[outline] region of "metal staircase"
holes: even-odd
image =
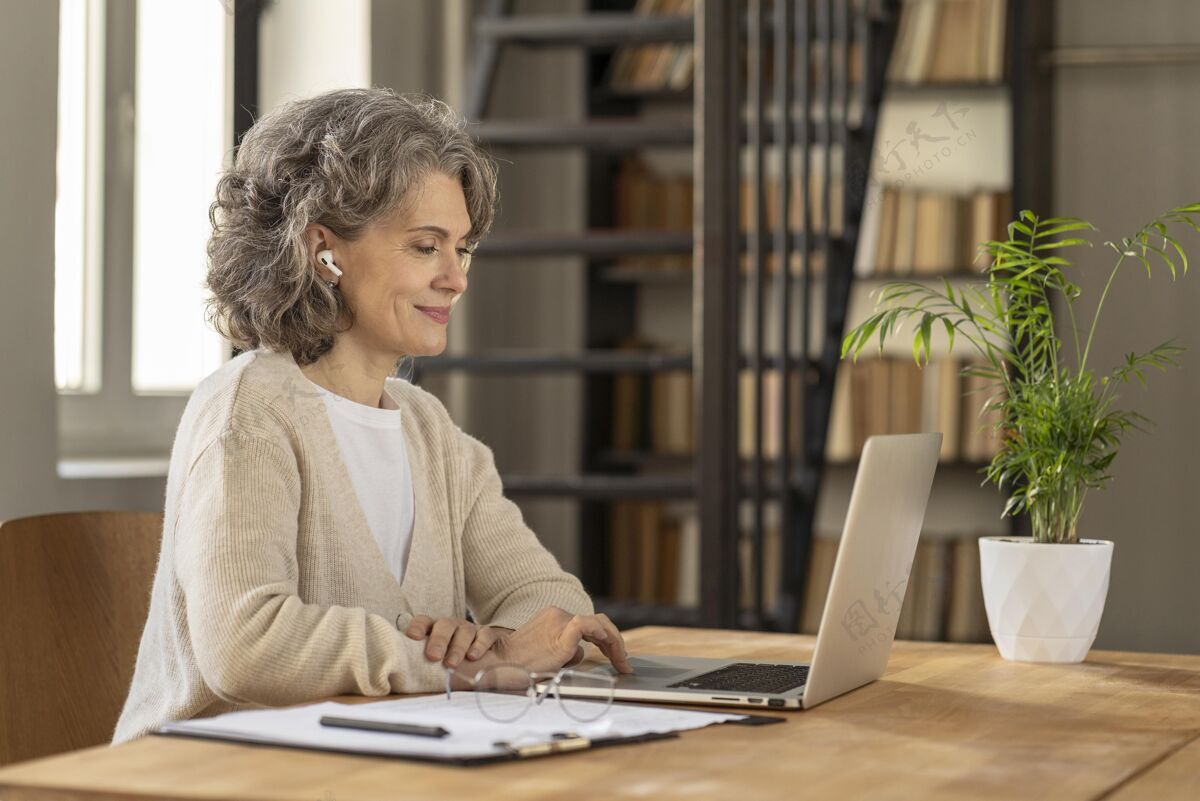
[[[580,255],[592,264],[628,255],[693,254],[693,347],[691,355],[594,349],[572,354],[487,353],[423,360],[418,371],[459,370],[494,373],[572,371],[585,374],[692,369],[695,389],[696,448],[690,477],[585,473],[571,477],[504,476],[505,490],[512,495],[573,497],[586,501],[623,498],[694,498],[700,522],[700,608],[596,602],[622,626],[653,623],[797,630],[841,340],[844,330],[877,115],[898,17],[898,0],[806,0],[765,4],[759,0],[697,0],[695,17],[649,17],[607,10],[568,16],[513,16],[510,0],[488,0],[475,23],[476,54],[465,113],[488,148],[581,148],[592,154],[609,154],[650,146],[692,147],[695,194],[694,234],[597,228],[575,232],[502,232],[481,243],[479,257]],[[594,51],[623,44],[693,42],[696,57],[692,124],[640,120],[633,116],[595,116],[582,123],[490,119],[488,105],[501,47],[582,47]],[[802,408],[799,451],[781,448],[778,460],[764,459],[763,420],[756,414],[755,455],[744,463],[738,456],[738,384],[740,370],[752,369],[759,398],[766,369],[781,368],[779,409]],[[765,229],[763,157],[770,148],[799,153],[800,187],[809,187],[810,153],[824,159],[822,187],[805,207],[800,231]],[[755,587],[763,581],[764,508],[768,502],[781,504],[783,558],[778,606],[764,609],[759,591],[752,610],[739,613],[739,504],[752,502]],[[757,219],[748,234],[739,230],[742,149],[749,148]],[[603,532],[584,532],[585,585],[604,587]],[[842,152],[842,231],[829,231],[833,149]],[[753,297],[752,342],[747,351],[739,340],[742,293]],[[791,160],[785,159],[777,196],[782,219],[789,220]],[[862,57],[861,82],[849,85],[851,41]],[[768,252],[786,266],[797,252],[800,271],[764,269]],[[773,43],[776,79],[768,95],[765,73],[768,42]],[[807,320],[818,302],[823,326],[813,338]],[[766,303],[776,303],[776,331],[765,330]],[[792,441],[788,414],[782,414],[781,442]],[[738,266],[742,253],[749,253],[751,270],[743,277]],[[789,392],[792,374],[800,376],[800,399]],[[813,205],[820,207],[822,226],[813,226]],[[789,113],[767,115],[769,105]],[[790,302],[798,289],[800,309]],[[817,253],[823,268],[813,271]],[[583,466],[596,463],[585,453]]]

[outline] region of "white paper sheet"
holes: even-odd
[[[593,739],[683,731],[739,719],[746,715],[614,703],[606,715],[593,723],[580,723],[566,714],[554,697],[530,708],[522,717],[512,723],[497,723],[482,716],[473,692],[455,692],[449,701],[444,694],[358,704],[344,704],[331,701],[293,708],[238,711],[207,718],[173,722],[163,725],[160,732],[191,734],[249,742],[388,755],[420,756],[435,758],[472,758],[505,754],[505,749],[494,744],[499,740],[524,745],[551,741],[556,733],[570,732]],[[444,727],[452,734],[439,738],[364,731],[322,726],[318,720],[323,716],[392,721]]]

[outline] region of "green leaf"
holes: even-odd
[[[1070,238],[1036,245],[1032,248],[1037,251],[1056,249],[1064,247],[1072,247],[1082,245],[1092,246],[1092,243],[1088,240],[1076,238]]]
[[[1080,230],[1095,230],[1094,226],[1084,221],[1080,220],[1073,222],[1065,222],[1066,217],[1060,220],[1052,219],[1042,221],[1043,228],[1039,229],[1036,235],[1037,238],[1043,238],[1061,233]],[[1077,240],[1088,244],[1092,244],[1087,240]],[[1061,220],[1062,224],[1058,224]]]
[[[942,317],[942,321],[948,336],[948,350],[953,351],[954,340],[956,329],[949,319]]]
[[[1151,266],[1147,258],[1141,253],[1133,253],[1143,264],[1145,268],[1148,277],[1152,277]]]
[[[844,360],[847,354],[853,345],[857,335],[857,329],[852,330],[843,338],[840,349],[839,359]]]
[[[1182,267],[1182,271],[1185,275],[1189,266],[1185,252],[1176,239],[1169,236],[1164,237],[1165,241],[1171,245],[1178,255],[1180,259]]]
[[[931,331],[935,316],[927,312],[922,319],[920,327],[920,335],[924,344],[925,356],[925,364],[927,365],[929,361],[931,353]]]

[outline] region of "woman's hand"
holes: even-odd
[[[555,607],[548,607],[540,612],[525,625],[499,639],[482,662],[500,661],[522,665],[534,672],[547,672],[576,664],[583,659],[581,640],[594,643],[621,673],[633,673],[623,639],[617,628],[605,614],[575,615]]]
[[[415,640],[428,638],[425,653],[427,659],[434,661],[441,659],[445,667],[453,668],[461,664],[464,657],[472,662],[485,655],[503,635],[512,630],[504,628],[480,626],[464,619],[443,618],[435,620],[425,615],[415,615],[405,631],[405,635]]]

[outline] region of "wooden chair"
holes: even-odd
[[[163,514],[146,512],[96,511],[35,516],[0,523],[0,765],[97,745],[109,742],[131,681],[141,634],[146,620],[163,524]]]

